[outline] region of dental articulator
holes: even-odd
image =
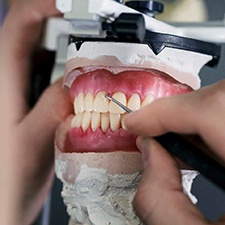
[[[183,50],[200,54],[205,55],[210,59],[207,63],[208,66],[214,66],[219,62],[221,48],[220,44],[225,42],[225,32],[222,26],[217,31],[217,35],[211,31],[216,27],[199,25],[198,28],[183,24],[180,26],[174,26],[155,19],[154,16],[163,11],[163,6],[160,2],[150,1],[125,1],[120,0],[116,1],[110,0],[56,0],[56,6],[64,15],[64,20],[54,19],[50,20],[47,26],[46,36],[44,40],[44,45],[49,49],[57,49],[56,63],[56,67],[61,67],[65,62],[65,57],[64,53],[69,39],[69,43],[75,43],[78,50],[86,42],[95,42],[99,41],[106,42],[114,42],[142,44],[146,44],[153,52],[156,58],[160,57],[160,53],[167,49],[174,50]],[[225,191],[225,168],[204,153],[197,147],[178,134],[173,133],[169,133],[155,138],[162,146],[185,163],[198,171]],[[105,97],[114,102],[121,107],[128,113],[132,111],[112,97],[106,95]],[[54,38],[56,35],[58,39]],[[57,41],[52,42],[53,39]]]

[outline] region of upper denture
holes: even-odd
[[[129,70],[124,72],[116,73],[110,71],[114,69],[97,69],[90,72],[83,73],[82,75],[77,76],[70,88],[71,97],[74,99],[80,92],[84,93],[85,95],[89,92],[91,92],[96,96],[98,92],[103,90],[111,95],[116,92],[120,92],[125,93],[127,98],[128,98],[135,93],[139,95],[142,101],[144,97],[151,93],[153,94],[155,98],[163,97],[174,94],[188,92],[192,89],[187,86],[182,84],[181,84],[162,72],[154,70]],[[76,70],[72,70],[71,74],[76,73]]]

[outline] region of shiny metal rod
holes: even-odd
[[[110,94],[106,94],[105,97],[119,106],[127,112],[129,113],[133,111],[132,110],[128,108],[120,102],[118,101],[114,98],[110,96],[108,95]]]

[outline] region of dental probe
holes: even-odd
[[[118,101],[114,98],[109,96],[109,94],[106,94],[105,97],[109,99],[111,101],[115,103],[127,112],[129,113],[133,111],[132,110],[128,108],[120,102]]]
[[[219,187],[225,192],[225,167],[224,167],[206,154],[198,147],[181,136],[175,133],[169,132],[169,133],[159,136],[154,137],[155,141],[156,140],[169,152],[191,167],[199,172]],[[105,97],[119,106],[129,113],[133,111],[128,108],[120,102],[106,94]]]

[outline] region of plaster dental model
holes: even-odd
[[[133,225],[142,224],[132,208],[132,201],[141,178],[142,168],[141,154],[136,147],[135,142],[136,137],[127,132],[123,129],[121,121],[126,113],[114,103],[105,98],[105,94],[109,94],[132,110],[138,110],[158,98],[189,92],[200,87],[200,80],[198,74],[203,65],[213,58],[209,55],[180,49],[166,48],[157,55],[145,44],[140,44],[113,42],[86,41],[79,48],[73,41],[68,48],[68,60],[66,66],[64,85],[69,88],[71,99],[74,104],[74,114],[69,116],[65,122],[57,130],[55,142],[56,153],[55,168],[57,176],[63,183],[62,196],[67,207],[68,214],[71,218],[69,225],[81,224],[86,225]],[[184,172],[183,181],[184,191],[195,201],[190,192],[191,184],[196,172]]]

